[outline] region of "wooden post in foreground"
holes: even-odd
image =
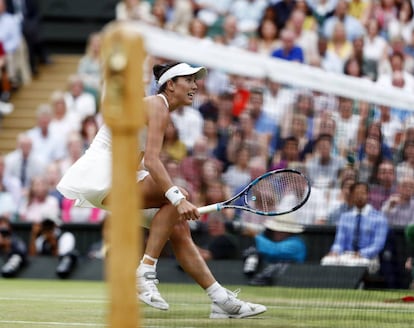
[[[112,133],[112,189],[109,196],[110,222],[110,247],[108,259],[106,266],[106,275],[109,282],[110,300],[109,327],[116,328],[125,328],[140,327],[139,305],[137,301],[135,275],[140,250],[141,240],[139,232],[139,196],[136,180],[136,171],[138,167],[138,131],[143,121],[144,109],[143,98],[144,94],[143,75],[144,48],[142,39],[138,33],[122,23],[111,23],[104,30],[102,53],[104,62],[104,82],[105,82],[103,107],[103,116]]]

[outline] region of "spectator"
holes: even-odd
[[[341,181],[340,188],[332,188],[328,191],[329,193],[328,199],[329,199],[328,207],[327,220],[327,224],[336,226],[342,213],[349,211],[352,207],[351,198],[351,186],[356,182],[355,178],[350,177],[346,177]]]
[[[244,251],[244,274],[252,278],[249,282],[250,285],[261,286],[268,286],[273,284],[273,276],[277,274],[279,270],[283,270],[284,266],[289,263],[303,263],[306,257],[307,248],[305,242],[299,235],[304,229],[303,225],[298,224],[295,218],[295,214],[291,213],[286,215],[269,218],[264,221],[263,228],[259,230],[246,226],[241,226],[241,233],[254,238],[255,245],[249,248]]]
[[[217,159],[224,165],[228,164],[227,163],[226,149],[227,149],[228,136],[219,132],[217,123],[213,120],[208,118],[204,120],[203,131],[203,135],[207,138],[208,146],[207,144],[208,152],[209,156],[211,156]]]
[[[401,179],[405,177],[414,177],[414,142],[413,140],[409,140],[404,143],[402,154],[403,154],[402,161],[397,164],[396,167],[396,176],[399,183]]]
[[[33,151],[46,163],[53,161],[61,160],[65,156],[66,141],[67,135],[62,135],[62,131],[52,129],[50,125],[52,120],[52,107],[48,104],[42,104],[38,106],[36,113],[37,121],[37,125],[26,132],[27,136],[32,139],[32,143]]]
[[[312,186],[323,188],[329,188],[334,186],[337,177],[339,172],[346,164],[344,159],[340,156],[332,156],[332,137],[328,135],[321,135],[318,139],[316,144],[315,153],[313,157],[307,161],[306,166],[306,170],[310,179]]]
[[[318,37],[317,33],[313,30],[304,28],[304,24],[306,19],[306,14],[302,10],[296,9],[292,11],[292,12],[287,23],[287,27],[294,31],[295,35],[296,44],[303,50],[304,54],[304,63],[309,64],[312,58],[317,57],[317,45]]]
[[[69,168],[71,166],[82,156],[84,152],[83,143],[81,136],[78,132],[72,132],[68,137],[67,143],[66,146],[67,150],[66,152],[66,156],[63,158],[58,162],[59,168],[63,175]]]
[[[414,223],[413,213],[414,211],[414,203],[413,199],[414,193],[414,176],[406,176],[397,184],[397,192],[389,197],[384,203],[381,210],[386,216],[388,220],[389,226],[406,226]]]
[[[378,272],[379,268],[379,256],[385,245],[388,229],[387,218],[380,212],[374,209],[368,202],[369,188],[368,184],[357,182],[351,187],[351,193],[353,208],[349,211],[345,212],[341,215],[336,229],[335,240],[329,253],[321,259],[321,265],[365,266],[371,274]]]
[[[95,116],[91,115],[84,118],[81,123],[80,132],[82,138],[83,144],[83,150],[86,151],[89,147],[97,133],[99,128],[98,123]]]
[[[358,171],[358,180],[363,182],[372,183],[376,182],[378,168],[384,157],[382,153],[381,146],[379,142],[376,138],[372,137],[368,137],[364,144],[364,156],[362,160],[358,160],[355,164]]]
[[[249,147],[242,145],[236,152],[236,156],[234,164],[231,164],[223,174],[223,179],[226,184],[230,187],[230,192],[232,196],[243,186],[247,185],[250,181],[250,175],[248,167],[248,164],[251,157]]]
[[[20,201],[22,196],[22,192],[21,183],[18,178],[6,172],[6,163],[4,155],[0,154],[0,184],[4,190],[8,193],[10,193],[11,197],[12,197],[10,201],[8,196],[6,196],[7,204],[6,202],[7,210],[7,214],[13,207],[13,203],[16,207]]]
[[[238,25],[237,18],[232,15],[228,15],[224,18],[223,25],[223,33],[215,37],[215,42],[221,43],[225,45],[243,49],[247,49],[248,43],[248,37],[240,31],[238,29]]]
[[[237,0],[232,2],[231,6],[229,8],[229,13],[237,18],[237,22],[238,30],[243,33],[248,34],[253,34],[257,29],[259,25],[260,20],[263,15],[263,13],[268,1],[266,0],[258,0],[254,1],[246,0]]]
[[[275,23],[272,19],[263,19],[260,23],[258,27],[257,34],[258,39],[257,40],[257,52],[266,56],[270,56],[273,51],[274,50],[279,47],[278,33],[278,29]]]
[[[24,49],[25,44],[19,23],[12,14],[11,14],[6,11],[6,0],[0,0],[0,42],[3,46],[6,54],[6,62],[7,72],[11,83],[14,88],[19,87],[22,82],[27,83],[31,80],[31,76],[28,62],[24,57],[22,53]]]
[[[96,113],[97,107],[96,101],[94,97],[89,93],[85,91],[85,87],[84,83],[82,79],[79,75],[71,75],[68,79],[68,85],[67,90],[65,93],[65,101],[68,112],[75,114],[79,123],[85,118]]]
[[[271,165],[270,166],[270,170],[283,169],[289,167],[289,163],[299,162],[299,154],[300,156],[299,147],[299,139],[294,136],[283,139],[282,146],[280,152],[276,152],[272,159]]]
[[[235,237],[230,234],[226,231],[226,224],[232,221],[234,210],[230,209],[225,209],[224,211],[209,213],[202,216],[199,228],[208,233],[205,242],[199,245],[199,249],[201,254],[205,260],[218,259],[233,259],[238,258],[239,254],[238,243]],[[208,205],[227,200],[230,196],[226,184],[216,179],[217,180],[210,181],[206,187],[204,203]]]
[[[212,30],[220,24],[225,16],[227,16],[228,12],[230,6],[232,1],[228,0],[219,1],[211,0],[192,0],[194,10],[197,18],[204,22],[209,28],[212,34]]]
[[[50,123],[49,127],[52,134],[62,136],[62,142],[66,143],[68,135],[72,132],[80,130],[79,122],[76,117],[76,114],[68,112],[64,98],[64,93],[60,91],[56,91],[52,93],[50,102],[52,107],[53,114]]]
[[[84,82],[85,91],[92,93],[95,97],[96,101],[99,101],[100,97],[101,85],[102,79],[101,54],[101,33],[93,33],[89,35],[85,52],[81,58],[78,65],[77,72],[81,78]]]
[[[167,126],[164,138],[162,152],[169,158],[178,162],[180,162],[186,157],[187,153],[187,148],[185,144],[179,139],[178,131],[171,120]]]
[[[381,210],[384,203],[391,195],[395,194],[397,185],[396,181],[395,172],[395,167],[392,161],[384,160],[378,166],[378,170],[376,174],[375,182],[370,185],[369,204],[373,206],[377,210]]]
[[[356,150],[357,146],[355,137],[357,134],[359,126],[360,117],[358,114],[354,114],[353,109],[353,100],[348,98],[340,97],[339,102],[338,110],[333,114],[336,124],[335,144],[336,144],[342,157],[346,157],[348,153],[352,153]]]
[[[14,107],[9,101],[11,96],[12,88],[11,83],[7,69],[7,65],[6,60],[7,62],[6,54],[2,43],[0,40],[0,119],[4,114],[8,114],[13,111]]]
[[[307,0],[307,2],[313,15],[315,18],[319,26],[320,27],[324,26],[326,19],[330,17],[334,13],[336,5],[337,5],[337,0],[328,0],[324,1],[316,0]]]
[[[184,0],[174,0],[170,6],[168,10],[167,9],[169,19],[167,23],[167,29],[185,35],[189,34],[189,27],[194,16],[192,4],[192,1]]]
[[[264,134],[258,133],[254,127],[253,119],[249,113],[244,113],[240,115],[239,121],[239,125],[232,132],[229,138],[227,145],[227,158],[230,165],[235,163],[237,155],[237,151],[243,146],[248,147],[250,152],[252,156],[262,156],[266,159],[270,151],[268,151],[269,141],[268,137]]]
[[[27,247],[23,240],[16,235],[13,231],[9,218],[4,216],[0,216],[0,255],[5,257],[6,261],[1,270],[3,277],[8,278],[15,277],[19,272],[23,268],[27,261]]]
[[[331,53],[339,59],[342,63],[342,67],[344,67],[344,63],[351,57],[352,53],[352,44],[347,37],[345,28],[342,22],[338,21],[338,22],[334,24],[332,32],[331,37],[328,42],[327,51]]]
[[[171,116],[173,122],[178,131],[180,140],[186,145],[187,151],[191,152],[194,146],[195,141],[202,135],[203,122],[203,118],[199,111],[189,106],[184,106],[179,108],[172,113]]]
[[[70,231],[63,231],[60,227],[60,220],[55,217],[47,217],[38,222],[33,222],[30,236],[29,249],[29,254],[32,256],[42,255],[55,257],[59,259],[59,262],[56,268],[56,274],[63,279],[69,277],[76,265],[78,256],[75,248],[76,244],[75,236]]]
[[[45,45],[40,35],[41,27],[41,15],[36,0],[6,0],[7,8],[8,11],[15,16],[16,20],[20,23],[23,35],[25,39],[27,46],[31,71],[33,75],[38,75],[38,64],[46,64],[50,62],[47,53]]]
[[[4,216],[10,219],[15,219],[15,215],[17,211],[18,204],[13,197],[13,195],[6,187],[3,182],[3,179],[0,178],[0,216]],[[0,164],[0,165],[4,166],[4,164]]]
[[[376,3],[373,7],[372,11],[372,15],[378,22],[381,30],[385,32],[384,34],[388,37],[386,33],[388,29],[388,25],[391,21],[396,19],[397,17],[398,10],[395,4],[395,0],[381,0]]]
[[[250,93],[248,108],[248,112],[252,120],[253,125],[256,132],[264,138],[267,151],[271,154],[273,154],[277,146],[278,139],[279,135],[278,127],[276,122],[272,122],[272,120],[263,107],[264,105],[264,100],[263,89],[259,88],[251,88]]]
[[[331,17],[327,18],[322,27],[324,36],[330,39],[332,38],[334,27],[338,22],[342,22],[344,26],[346,38],[350,41],[354,40],[357,37],[364,35],[365,31],[364,27],[357,19],[352,16],[348,14],[348,0],[338,0],[334,13]]]
[[[45,175],[46,181],[48,188],[48,193],[49,195],[55,197],[58,201],[60,211],[62,208],[63,195],[58,191],[56,187],[58,183],[62,177],[62,172],[60,166],[58,162],[53,162],[48,164],[46,170]]]
[[[377,79],[378,72],[377,71],[377,61],[370,59],[365,56],[364,47],[365,40],[363,36],[356,38],[352,41],[353,49],[353,53],[350,59],[354,59],[358,64],[359,70],[358,74],[351,74],[351,76],[362,77],[374,81]],[[346,70],[345,73],[346,75]]]
[[[294,9],[296,4],[296,0],[282,0],[280,1],[271,1],[270,7],[272,11],[273,10],[275,17],[276,24],[280,30],[284,29],[291,14]]]
[[[285,29],[281,31],[281,46],[273,51],[271,55],[273,57],[290,61],[295,61],[300,63],[304,63],[304,54],[302,48],[296,44],[296,37],[293,31]]]
[[[53,196],[49,195],[49,191],[47,182],[45,176],[35,176],[32,180],[30,186],[27,197],[24,198],[20,206],[18,211],[19,217],[19,221],[26,222],[39,222],[45,217],[58,217],[60,214],[59,201]]]
[[[22,133],[17,136],[17,149],[5,155],[5,174],[8,176],[12,176],[18,179],[22,188],[23,188],[21,196],[25,194],[33,177],[43,174],[45,171],[47,163],[33,151],[33,143],[31,138],[26,134]]]
[[[387,46],[387,42],[385,38],[380,34],[379,24],[377,20],[373,18],[368,20],[367,27],[367,32],[364,38],[364,48],[363,46],[364,57],[370,60],[372,60],[378,64],[381,59],[386,56]]]
[[[151,23],[155,22],[151,14],[151,5],[148,1],[134,0],[121,0],[116,4],[115,11],[115,16],[116,20],[139,20],[146,23]]]

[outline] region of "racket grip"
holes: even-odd
[[[199,207],[198,210],[200,214],[210,213],[211,212],[218,211],[220,210],[220,206],[219,208],[218,204],[211,204],[213,205],[202,206],[204,207]]]

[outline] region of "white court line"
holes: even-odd
[[[66,299],[62,298],[60,299],[56,299],[52,300],[55,302],[72,303],[105,303],[109,302],[107,300],[97,299],[75,299],[77,298],[70,299]],[[33,301],[37,302],[44,301],[50,302],[50,298],[46,298],[30,297],[31,298],[23,297],[0,297],[0,301]]]
[[[19,325],[21,324],[33,326],[31,325],[42,325],[63,326],[72,326],[77,327],[75,326],[86,327],[105,327],[101,324],[91,323],[77,323],[57,322],[41,322],[29,321],[9,320],[0,320],[0,325],[1,323],[10,324],[15,324]]]

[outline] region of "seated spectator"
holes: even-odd
[[[358,171],[358,181],[370,183],[374,183],[376,181],[378,168],[379,164],[383,160],[383,156],[381,150],[381,146],[378,140],[372,137],[368,137],[364,144],[364,159],[356,161],[355,166]]]
[[[0,179],[0,216],[5,216],[11,219],[14,219],[17,212],[18,203],[14,200],[13,195],[10,191],[9,192],[4,184],[2,179]]]
[[[380,269],[379,256],[385,245],[388,231],[388,227],[387,218],[381,213],[368,204],[369,187],[367,183],[357,182],[351,187],[351,193],[353,208],[349,211],[345,212],[340,216],[336,231],[334,242],[329,253],[321,259],[321,265],[366,266],[370,274],[376,273]]]
[[[234,214],[234,209],[226,209],[222,211],[204,214],[197,225],[197,230],[201,230],[207,232],[207,235],[203,244],[198,245],[199,247],[200,253],[205,260],[218,259],[231,259],[238,258],[238,244],[236,239],[226,231],[226,224],[232,221]],[[221,181],[216,179],[209,182],[204,193],[203,202],[206,205],[224,201],[230,197],[227,186]]]
[[[344,167],[346,163],[344,159],[340,156],[332,156],[332,151],[333,143],[331,135],[321,135],[318,139],[316,145],[315,151],[313,157],[306,162],[306,170],[310,179],[312,185],[317,186],[323,188],[328,188],[334,186],[339,171]]]
[[[87,42],[86,50],[80,60],[78,65],[77,72],[81,78],[84,82],[85,91],[89,92],[95,97],[96,101],[99,101],[101,88],[102,79],[101,54],[101,33],[93,33],[89,35]]]
[[[261,229],[253,228],[250,226],[241,226],[241,233],[254,238],[255,245],[245,250],[244,255],[244,265],[243,272],[249,277],[253,277],[248,284],[259,286],[272,285],[272,277],[287,263],[303,263],[306,257],[307,248],[305,243],[299,235],[304,230],[303,226],[297,223],[294,213],[273,217],[266,219]]]
[[[116,20],[139,20],[143,22],[149,23],[153,23],[154,19],[151,14],[151,6],[150,2],[146,1],[136,0],[121,0],[116,4],[115,11],[115,16]]]
[[[257,29],[257,52],[266,56],[270,56],[272,52],[280,46],[280,43],[278,39],[278,29],[275,23],[272,19],[262,19]]]
[[[287,29],[281,30],[281,46],[273,51],[271,55],[273,57],[290,61],[295,61],[300,63],[304,63],[304,54],[302,48],[295,44],[295,35],[293,31]]]
[[[39,222],[45,217],[59,217],[60,213],[60,209],[58,199],[50,195],[46,178],[43,176],[35,176],[32,180],[29,188],[27,197],[25,197],[19,207],[18,212],[18,220],[22,222]]]
[[[65,93],[65,101],[68,112],[75,114],[79,124],[88,116],[93,115],[97,112],[97,104],[94,96],[87,92],[86,93],[84,81],[79,75],[71,75],[68,79],[68,83],[67,90]]]
[[[68,277],[72,272],[76,265],[78,256],[75,246],[76,246],[75,236],[70,232],[61,230],[60,225],[60,220],[55,217],[45,217],[40,222],[33,222],[30,236],[29,253],[32,256],[42,255],[56,257],[60,260],[56,268],[56,272],[57,276],[63,279]]]
[[[44,162],[48,163],[54,161],[61,160],[65,153],[67,135],[65,135],[65,131],[61,131],[52,129],[51,125],[53,114],[52,107],[48,104],[42,104],[37,107],[36,114],[37,122],[36,126],[30,129],[26,132],[27,136],[31,138],[33,143],[32,144],[33,150],[37,156],[41,157]]]
[[[351,57],[352,53],[352,44],[347,37],[345,27],[342,22],[336,22],[333,27],[332,35],[328,42],[327,51],[338,58],[341,62],[343,68],[346,61]]]
[[[280,152],[276,152],[272,159],[270,166],[270,170],[283,169],[288,167],[290,162],[298,162],[300,153],[299,150],[299,142],[297,138],[293,136],[284,139],[282,145]]]
[[[13,15],[6,11],[6,0],[0,0],[0,41],[3,45],[6,55],[7,60],[6,61],[7,72],[11,83],[14,88],[19,87],[21,83],[28,83],[31,79],[31,75],[29,66],[29,62],[23,54],[26,47],[26,43],[24,40],[20,25]]]
[[[397,164],[396,167],[396,176],[399,182],[402,177],[409,176],[414,177],[414,140],[409,140],[405,142],[404,142],[402,151],[402,161]]]
[[[351,198],[351,186],[356,182],[355,178],[349,177],[345,177],[341,183],[340,188],[332,188],[328,191],[329,195],[328,197],[329,201],[328,205],[327,224],[336,226],[342,213],[349,211],[352,207]]]
[[[187,147],[187,151],[191,152],[194,146],[195,141],[202,135],[203,123],[203,118],[199,111],[190,106],[184,106],[179,108],[171,113],[171,117],[174,124],[177,130],[178,130],[179,138]],[[191,129],[187,128],[191,126]]]
[[[58,133],[59,135],[64,136],[62,142],[66,142],[68,136],[71,132],[80,130],[80,126],[76,114],[72,113],[67,110],[66,103],[64,97],[64,93],[60,91],[56,91],[51,94],[50,103],[52,107],[52,116],[51,121],[49,127],[52,132],[50,133],[54,134]]]
[[[10,176],[19,180],[22,191],[18,198],[22,197],[27,191],[33,177],[39,175],[44,174],[47,163],[33,151],[33,143],[31,138],[24,133],[22,133],[17,136],[17,148],[5,156],[5,175]]]
[[[236,191],[250,182],[250,174],[248,165],[251,158],[249,147],[245,146],[241,146],[237,151],[236,158],[234,164],[231,164],[223,174],[223,181],[229,186],[231,195],[235,195]]]
[[[369,203],[377,210],[381,210],[384,203],[390,196],[396,193],[397,185],[395,174],[395,167],[392,161],[384,160],[378,166],[378,170],[375,177],[375,182],[370,184]]]
[[[170,121],[167,126],[163,141],[162,152],[169,158],[178,162],[181,162],[187,155],[187,148],[185,144],[179,139],[179,134],[177,129],[173,121]]]
[[[83,151],[86,151],[89,147],[97,133],[99,129],[99,125],[97,120],[95,116],[91,115],[86,117],[82,120],[81,125],[80,131],[83,142]]]
[[[414,211],[414,176],[404,176],[398,184],[396,193],[391,195],[384,203],[381,210],[386,216],[388,220],[389,226],[400,226],[404,227],[410,224],[414,224],[414,219],[413,215]]]
[[[23,240],[13,233],[13,230],[9,219],[4,216],[0,216],[0,255],[5,257],[6,263],[1,267],[2,277],[8,278],[15,277],[23,267],[26,263],[27,259],[27,247]]]

